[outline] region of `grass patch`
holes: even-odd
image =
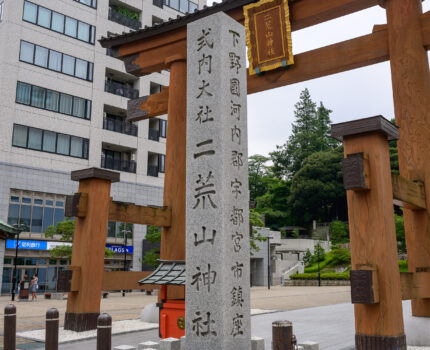
[[[346,272],[341,273],[329,272],[325,273],[321,273],[321,279],[324,280],[350,280],[350,272],[348,271]],[[290,276],[290,279],[295,280],[317,280],[318,278],[318,273],[305,273],[301,274],[295,274]]]
[[[400,272],[408,272],[408,261],[406,260],[399,260],[399,266]]]

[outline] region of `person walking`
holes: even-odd
[[[32,293],[32,301],[37,301],[37,295],[36,295],[38,287],[38,278],[36,273],[35,273],[31,282],[30,288]]]

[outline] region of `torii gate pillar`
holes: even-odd
[[[399,154],[400,172],[402,176],[410,180],[423,182],[425,186],[426,198],[430,199],[430,148],[428,147],[430,138],[430,77],[429,64],[426,49],[423,45],[423,40],[421,23],[422,7],[421,0],[387,0],[385,4],[387,15],[393,89],[396,123],[399,127]],[[411,272],[430,268],[430,203],[427,199],[427,210],[415,211],[404,209],[404,216],[409,268]],[[430,299],[414,299],[412,303],[412,312],[414,316],[421,316],[430,317]]]

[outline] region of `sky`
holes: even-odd
[[[394,111],[390,68],[389,61],[375,65],[271,90],[248,96],[248,117],[249,155],[258,154],[267,155],[279,145],[284,144],[290,135],[294,118],[294,106],[299,99],[300,93],[303,89],[308,88],[312,98],[318,105],[321,101],[326,107],[332,110],[331,119],[333,123],[348,121],[378,115],[382,115],[388,119],[394,118]],[[385,10],[378,6],[315,26],[298,31],[293,32],[292,38],[293,44],[293,53],[297,54],[361,36],[371,34],[374,24],[386,24],[386,17]],[[430,11],[430,2],[423,2],[423,11]],[[208,0],[208,5],[212,4],[214,0]]]

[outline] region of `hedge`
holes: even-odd
[[[348,272],[344,272],[342,273],[321,273],[321,279],[324,280],[350,280],[350,273]],[[318,273],[305,273],[301,274],[295,274],[290,276],[290,279],[297,280],[317,280],[318,278]]]
[[[318,272],[318,263],[315,263],[310,266],[305,268],[305,273],[311,273]],[[332,262],[333,258],[332,256],[327,256],[326,260],[323,261],[319,263],[319,269],[321,270],[325,267],[330,263]]]

